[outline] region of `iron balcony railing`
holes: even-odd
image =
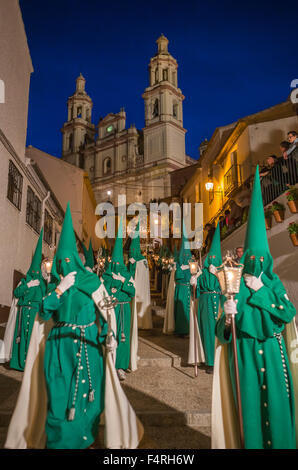
[[[274,166],[267,175],[262,177],[261,182],[262,194],[264,207],[272,202],[279,196],[287,190],[289,186],[295,185],[298,181],[298,147],[297,150],[293,151],[287,160],[280,158]]]
[[[234,189],[239,187],[242,184],[241,179],[242,181],[241,174],[241,166],[237,164],[233,164],[230,168],[224,175],[224,195],[226,196],[230,194]]]

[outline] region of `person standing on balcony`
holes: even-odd
[[[294,157],[293,152],[290,152],[289,157],[287,152],[288,152],[291,146],[290,142],[286,141],[282,141],[280,145],[282,164],[282,168],[284,180],[286,185],[295,185],[298,181],[298,161]]]
[[[298,147],[298,133],[295,131],[289,131],[287,135],[288,142],[290,143],[290,146],[287,151],[286,150],[283,154],[284,159],[287,159],[292,152]]]
[[[239,292],[234,299],[227,300],[223,305],[223,311],[216,325],[217,342],[214,369],[212,415],[212,448],[238,448],[240,444],[238,423],[236,419],[237,414],[235,406],[236,394],[231,327],[231,314],[235,315],[240,385],[245,447],[247,449],[296,449],[295,410],[295,402],[292,372],[295,371],[295,384],[297,376],[297,364],[289,360],[283,333],[287,324],[295,331],[293,320],[296,313],[294,305],[290,302],[285,289],[278,276],[273,271],[273,261],[268,245],[258,167],[257,167],[254,184],[245,240],[243,260],[244,267]],[[293,337],[289,335],[286,341],[291,349]]]
[[[220,227],[218,223],[211,246],[204,263],[204,267],[202,273],[198,279],[197,284],[198,312],[197,310],[198,324],[205,357],[205,363],[207,367],[206,373],[213,374],[215,341],[215,326],[217,319],[221,292],[219,282],[216,276],[216,268],[222,264],[222,260],[220,242]]]

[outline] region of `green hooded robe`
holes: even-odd
[[[131,241],[129,249],[129,259],[133,258],[136,261],[133,263],[129,262],[128,265],[128,269],[134,280],[135,276],[136,268],[136,263],[139,261],[144,260],[144,262],[146,262],[146,258],[142,255],[140,244],[139,227],[139,221],[136,227],[136,235],[135,237],[131,239]]]
[[[10,362],[10,367],[17,370],[23,371],[25,366],[26,357],[30,341],[33,326],[36,315],[40,310],[42,303],[42,299],[46,292],[46,282],[43,277],[41,269],[42,255],[42,250],[43,230],[42,228],[31,264],[25,278],[22,279],[20,285],[14,290],[14,295],[18,300],[17,306],[18,310],[17,314],[15,331],[13,341],[12,356]],[[39,280],[41,283],[37,286],[31,287],[29,288],[27,284],[32,280]]]
[[[185,228],[184,230],[181,245],[176,266],[175,279],[174,309],[175,325],[175,334],[182,335],[188,335],[189,333],[190,310],[191,306],[191,291],[190,280],[191,276],[189,267],[185,269],[181,269],[181,265],[188,265],[192,256],[190,250],[187,245],[188,244],[188,240],[185,235]]]
[[[209,267],[211,264],[217,267],[222,264],[222,260],[220,242],[220,228],[218,223],[210,249],[206,257],[202,273],[198,279],[197,284],[198,312],[198,324],[205,356],[205,361],[207,366],[214,366],[215,336],[215,327],[218,314],[219,304],[221,293],[220,286],[216,275],[209,272]]]
[[[46,424],[47,448],[58,449],[81,449],[86,448],[92,444],[97,436],[100,416],[104,408],[104,393],[105,373],[103,353],[101,344],[107,334],[107,325],[100,315],[99,320],[101,327],[101,335],[96,322],[96,308],[91,296],[100,286],[100,281],[96,275],[87,271],[82,263],[77,250],[70,209],[68,203],[60,238],[52,269],[52,278],[56,279],[56,286],[60,281],[60,275],[65,276],[71,272],[76,271],[75,284],[62,294],[59,298],[54,290],[44,298],[43,311],[40,315],[44,320],[53,319],[55,323],[46,341],[44,368],[48,400],[48,410]]]
[[[114,309],[117,323],[117,338],[118,345],[116,353],[116,369],[128,370],[130,359],[130,346],[131,324],[131,309],[130,302],[135,295],[135,290],[131,274],[128,270],[124,263],[123,255],[122,232],[123,234],[122,222],[121,218],[115,245],[112,254],[112,258],[107,269],[102,277],[103,279],[104,285],[110,295],[116,296],[118,302]],[[112,278],[113,273],[125,277],[125,281],[123,283],[119,280]]]
[[[85,256],[86,260],[85,263],[85,267],[89,267],[91,269],[95,268],[94,267],[94,256],[93,251],[91,238],[90,237],[89,248]]]
[[[245,265],[243,272],[261,278],[264,285],[256,291],[247,287],[242,276],[240,287],[240,292],[234,298],[238,299],[237,308],[237,314],[235,315],[240,382],[244,427],[245,449],[288,449],[295,448],[295,409],[293,385],[288,358],[282,333],[286,324],[292,320],[296,313],[293,304],[289,301],[284,287],[278,276],[273,271],[273,261],[268,245],[264,217],[264,213],[258,167],[255,177],[247,228],[244,252],[241,262]],[[230,376],[235,402],[234,366],[230,330],[225,328],[225,316],[224,311],[216,326],[216,334],[221,343],[228,343],[228,352]]]

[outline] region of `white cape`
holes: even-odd
[[[215,352],[214,375],[213,381],[212,400],[211,445],[212,449],[235,449],[240,448],[239,434],[237,413],[234,401],[231,397],[233,397],[228,358],[228,344],[221,345],[216,338]],[[298,405],[298,359],[297,354],[298,338],[295,318],[290,323],[285,326],[284,337],[292,375],[295,398],[296,424],[296,447],[298,447],[298,413],[297,409]]]
[[[5,363],[10,361],[12,354],[13,345],[13,341],[16,323],[17,315],[17,305],[18,299],[14,297],[11,306],[7,324],[6,327],[3,341],[0,339],[0,363]]]
[[[150,289],[150,285],[149,270],[144,261],[144,260],[136,261],[135,284],[136,293],[135,297],[134,308],[136,309],[138,325],[139,329],[152,329],[153,326],[152,321],[151,300]]]
[[[198,325],[197,316],[198,300],[193,301],[193,299],[191,300],[190,319],[189,345],[188,364],[192,365],[195,364],[195,340],[194,335],[196,334],[197,363],[205,362],[205,357],[201,339],[199,330]],[[195,310],[195,316],[194,313],[194,308]]]
[[[171,334],[173,333],[175,329],[174,306],[175,284],[175,274],[176,270],[174,266],[173,268],[170,277],[167,295],[166,309],[165,314],[163,328],[163,333],[166,334]]]
[[[46,444],[45,426],[47,414],[47,396],[44,372],[44,356],[46,339],[53,325],[53,320],[45,322],[37,318],[34,323],[21,387],[14,412],[9,427],[5,448],[20,449],[32,448],[39,449],[44,449]],[[105,417],[105,446],[110,449],[118,448],[131,449],[136,448],[141,440],[144,432],[143,427],[130,404],[120,384],[115,368],[115,355],[113,351],[105,350],[106,364],[105,405],[104,413]],[[92,297],[96,305],[103,297],[108,295],[102,283],[98,290],[93,293]],[[115,311],[111,309],[111,330],[116,331]],[[105,319],[107,319],[106,312],[100,310]]]

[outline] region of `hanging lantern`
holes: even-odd
[[[206,181],[205,187],[207,191],[212,191],[213,189],[213,182],[209,181],[207,183]]]
[[[193,275],[197,274],[198,270],[198,262],[193,260],[190,260],[189,262],[190,274]]]
[[[239,292],[240,288],[240,284],[242,273],[244,266],[243,264],[236,263],[230,254],[227,254],[226,258],[222,265],[217,269],[216,275],[219,281],[220,287],[223,295],[230,297],[232,297]]]

